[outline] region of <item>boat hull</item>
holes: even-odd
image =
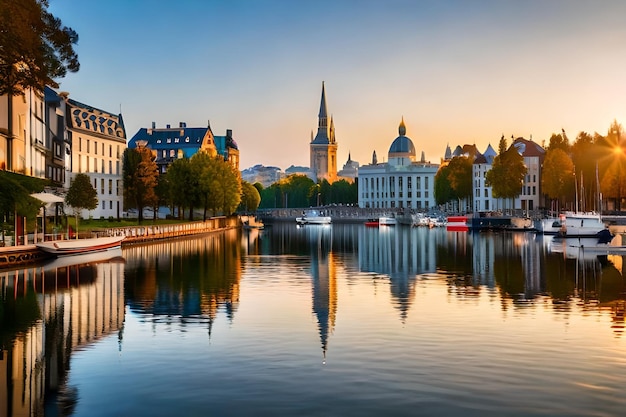
[[[43,251],[58,256],[68,256],[103,251],[116,248],[121,246],[121,243],[124,238],[123,236],[116,236],[112,237],[81,239],[37,243],[36,246]]]

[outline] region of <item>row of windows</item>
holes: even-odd
[[[100,160],[97,158],[90,159],[90,156],[84,156],[84,168],[83,165],[83,156],[79,154],[78,159],[78,172],[99,172],[104,174],[106,173],[110,174],[119,175],[120,171],[120,160],[115,161],[115,172],[113,169],[113,161],[111,160],[108,161],[108,172],[105,171],[106,163],[105,159]],[[98,165],[100,162],[100,168],[98,171]]]
[[[99,150],[99,145],[97,141],[94,141],[93,146],[91,148],[91,142],[88,138],[85,142],[86,142],[86,148],[85,152],[90,153],[92,148],[94,155],[99,155],[98,148]],[[101,149],[101,155],[105,156],[105,143],[101,141],[100,151]],[[113,157],[113,145],[109,144],[108,149],[109,157]],[[83,139],[79,137],[79,152],[83,152]],[[120,158],[120,147],[118,144],[116,147],[116,158]]]
[[[365,208],[396,208],[396,201],[377,201],[375,202],[365,202]],[[415,209],[421,210],[422,209],[429,209],[429,201],[416,201]],[[402,201],[398,201],[397,208],[412,208],[412,201],[406,201],[406,204]]]
[[[393,198],[397,197],[395,192],[368,192],[366,191],[362,193],[362,197],[365,199],[383,198],[387,199],[388,198]],[[415,198],[422,198],[422,191],[415,191]],[[406,198],[413,198],[413,192],[408,190]],[[429,199],[429,192],[424,190],[424,198]],[[403,198],[403,192],[399,192],[398,195],[399,198]]]
[[[166,143],[168,144],[172,143],[172,139],[170,138],[166,138]],[[176,137],[173,142],[175,143],[179,143],[180,142],[180,138]],[[190,142],[190,138],[188,137],[186,137],[184,141],[185,143],[189,143]],[[162,139],[157,139],[156,142],[157,144],[161,144],[162,143]],[[195,141],[199,143],[199,140]]]
[[[117,196],[121,195],[121,181],[116,179],[115,185],[115,189],[113,187],[113,180],[108,178],[108,189],[104,187],[107,183],[104,178],[100,178],[100,189],[98,189],[98,178],[94,178],[93,183],[94,189],[99,190],[99,194],[103,195],[107,194],[109,195],[113,195],[113,190],[115,190],[115,194]]]
[[[404,179],[406,179],[406,186],[407,190],[422,190],[422,181],[424,190],[429,190],[429,177],[427,176],[422,177],[420,176],[413,177],[409,176],[408,177],[398,176],[399,177],[391,176],[387,178],[383,177],[370,178],[369,181],[365,178],[364,185],[365,191],[374,190],[385,189],[388,187],[390,191],[394,192],[396,188],[396,177],[397,179],[397,184],[399,189],[402,190],[404,185]],[[413,188],[413,179],[415,185]]]

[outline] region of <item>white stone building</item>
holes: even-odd
[[[406,136],[406,128],[403,119],[399,126],[399,135],[392,143],[389,150],[387,163],[378,163],[374,152],[372,163],[359,167],[358,176],[358,201],[360,207],[369,208],[406,208],[414,210],[427,210],[435,206],[434,189],[434,181],[439,165],[425,161],[423,153],[421,159],[417,161],[415,147],[411,139]]]
[[[71,151],[68,162],[65,188],[69,188],[71,181],[77,173],[84,173],[90,176],[91,182],[97,192],[98,204],[97,209],[90,211],[84,210],[80,215],[84,218],[92,217],[97,218],[121,217],[123,209],[123,189],[122,156],[126,146],[126,135],[121,114],[116,115],[70,99],[66,98],[67,116],[67,134],[71,147]]]

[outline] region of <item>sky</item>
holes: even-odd
[[[211,126],[215,135],[224,135],[229,128],[240,149],[240,169],[260,164],[285,169],[292,165],[309,166],[310,133],[317,131],[322,81],[325,85],[328,111],[333,118],[338,146],[338,170],[349,157],[363,165],[371,162],[375,150],[379,161],[385,161],[402,119],[419,155],[438,164],[448,146],[475,144],[482,153],[490,143],[496,151],[501,137],[523,137],[547,146],[550,136],[564,129],[571,142],[581,132],[606,134],[613,120],[626,126],[626,1],[616,0],[527,0],[523,1],[431,0],[176,0],[50,0],[50,11],[80,35],[76,50],[82,67],[60,80],[59,91],[66,91],[77,101],[114,113],[122,113],[129,140],[141,128],[186,122],[188,127]]]

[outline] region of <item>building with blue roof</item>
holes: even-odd
[[[209,123],[207,127],[187,127],[185,122],[180,122],[179,126],[172,128],[169,124],[164,128],[157,128],[154,121],[151,128],[142,128],[129,140],[128,147],[133,148],[144,146],[152,150],[160,173],[165,173],[168,166],[177,159],[190,158],[201,150],[213,156],[220,155],[239,171],[239,152],[238,147],[232,136],[232,130],[227,130],[226,136],[214,136]]]

